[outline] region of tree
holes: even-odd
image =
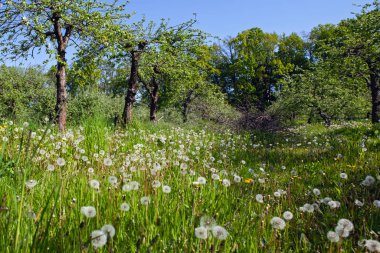
[[[56,120],[61,131],[65,130],[67,114],[67,91],[66,87],[67,49],[72,44],[79,48],[78,42],[85,43],[85,38],[95,37],[99,37],[98,30],[107,31],[111,34],[115,34],[114,25],[116,21],[129,16],[122,13],[124,5],[117,6],[116,3],[111,4],[88,0],[66,0],[62,1],[48,0],[9,0],[4,2],[0,8],[0,25],[1,51],[3,55],[15,57],[23,57],[34,56],[35,50],[39,52],[44,48],[48,54],[55,56],[57,60],[56,75],[56,87],[57,91],[56,110]],[[105,33],[101,35],[103,40],[108,40]],[[54,47],[49,43],[54,43]]]

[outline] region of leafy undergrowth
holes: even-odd
[[[0,128],[0,247],[2,252],[254,252],[362,252],[379,250],[380,222],[380,133],[363,124],[350,124],[334,126],[329,129],[312,126],[295,128],[281,134],[266,134],[238,135],[227,131],[220,133],[204,130],[189,130],[165,127],[132,127],[127,130],[116,130],[89,125],[71,130],[63,134],[51,130],[49,126],[33,130],[26,124],[21,127],[8,123]]]

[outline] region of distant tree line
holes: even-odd
[[[352,18],[343,20],[337,25],[319,25],[303,37],[293,33],[288,35],[264,32],[261,28],[251,28],[225,40],[218,40],[195,28],[196,19],[176,25],[171,25],[164,20],[157,24],[143,20],[132,24],[128,22],[130,17],[123,4],[84,0],[10,0],[0,4],[0,48],[2,57],[11,59],[28,58],[42,51],[56,59],[56,65],[46,72],[39,67],[21,68],[0,66],[0,117],[23,118],[42,118],[46,116],[55,121],[61,131],[65,131],[67,118],[73,121],[99,113],[125,126],[133,120],[133,109],[137,103],[146,104],[149,109],[149,119],[154,122],[158,120],[157,112],[166,108],[175,108],[182,117],[182,121],[187,122],[190,112],[197,112],[198,117],[222,123],[239,115],[255,120],[255,115],[269,115],[283,123],[297,120],[322,121],[329,126],[333,120],[345,120],[368,117],[375,123],[380,121],[380,86],[379,82],[380,60],[380,16],[378,0],[366,5]],[[74,48],[76,53],[71,65],[67,61],[67,48]]]

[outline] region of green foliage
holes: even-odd
[[[48,77],[44,74],[40,68],[26,68],[26,69],[14,67],[7,67],[3,64],[0,68],[0,117],[6,117],[18,120],[33,121],[37,122],[42,120],[46,117],[52,116],[54,112],[54,102],[55,90]]]

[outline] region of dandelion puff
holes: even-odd
[[[162,188],[164,193],[170,193],[171,191],[171,187],[166,185],[165,184]]]
[[[213,227],[217,225],[217,224],[214,218],[210,216],[205,215],[201,217],[200,222],[200,226],[206,228],[207,230],[211,230]]]
[[[30,179],[32,180],[28,180],[25,182],[25,186],[29,189],[30,189],[34,188],[37,184],[38,182],[36,180]]]
[[[55,170],[55,169],[54,165],[50,164],[48,164],[47,169],[47,170],[51,172]]]
[[[217,174],[212,174],[211,178],[214,180],[220,180],[220,176]]]
[[[95,188],[93,189],[99,190],[100,186],[100,182],[97,180],[93,179],[92,181],[91,179],[89,183],[91,188]]]
[[[214,226],[212,229],[212,233],[214,237],[220,240],[226,240],[227,236],[228,238],[228,233],[226,229],[220,226]]]
[[[155,188],[159,188],[161,186],[161,182],[157,180],[154,180],[152,183],[152,187]]]
[[[375,178],[369,175],[362,181],[361,185],[362,184],[364,186],[368,186],[366,187],[370,186],[375,183]]]
[[[349,236],[350,231],[345,229],[343,226],[338,225],[338,226],[335,227],[335,231],[338,235],[339,236],[345,238]]]
[[[274,191],[274,196],[278,198],[281,197],[281,193],[277,191],[275,193]]]
[[[65,165],[66,163],[64,159],[62,158],[58,158],[56,161],[57,165],[61,167]]]
[[[313,191],[314,195],[319,196],[321,193],[319,189],[318,188],[314,188]]]
[[[100,230],[96,230],[92,232],[91,233],[91,240],[92,244],[96,250],[97,247],[98,248],[103,247],[107,242],[107,236],[104,231]]]
[[[231,185],[230,180],[226,179],[223,179],[222,181],[222,185],[226,187],[229,187]]]
[[[333,231],[329,231],[327,234],[327,237],[329,241],[334,242],[338,242],[339,240],[340,239],[338,234],[337,233]]]
[[[206,184],[207,181],[206,178],[202,177],[198,177],[197,181],[198,183],[203,185]]]
[[[104,225],[101,229],[107,236],[108,238],[112,238],[115,234],[115,229],[111,224],[108,224]]]
[[[284,220],[282,218],[278,217],[273,217],[270,222],[270,223],[274,229],[284,230],[282,229],[284,229],[286,224]]]
[[[195,236],[200,239],[207,239],[208,235],[208,230],[204,227],[200,226],[202,227],[199,227],[195,228]]]
[[[374,199],[373,204],[375,207],[380,208],[380,200],[375,200]]]
[[[264,198],[262,194],[257,194],[255,198],[257,202],[262,203],[264,202]]]
[[[343,230],[352,231],[354,229],[354,225],[353,224],[350,220],[346,219],[342,218],[344,219],[340,219],[337,224],[339,226],[341,226],[345,229]]]
[[[87,217],[88,218],[92,218],[96,216],[96,211],[95,207],[91,206],[83,206],[85,207],[81,207],[81,213]]]
[[[122,203],[120,206],[120,210],[126,212],[130,210],[130,205],[127,203]]]
[[[285,211],[283,214],[283,218],[288,221],[292,219],[293,218],[293,214],[289,211]]]
[[[141,198],[140,201],[141,204],[147,206],[150,202],[150,197],[149,196],[145,196]]]
[[[360,206],[358,207],[362,207],[364,204],[362,201],[355,199],[355,202],[354,200],[355,205]]]
[[[349,176],[345,173],[340,173],[340,178],[345,179],[349,178],[347,177]]]
[[[116,176],[109,176],[108,181],[112,186],[116,186],[117,184],[118,179],[117,178]]]
[[[105,166],[109,166],[108,167],[112,165],[113,163],[111,159],[109,158],[104,158],[103,162]]]
[[[365,240],[365,242],[364,246],[371,252],[380,252],[380,242],[375,240]]]
[[[241,178],[240,176],[236,175],[234,175],[234,180],[236,183],[240,183],[242,179]]]

